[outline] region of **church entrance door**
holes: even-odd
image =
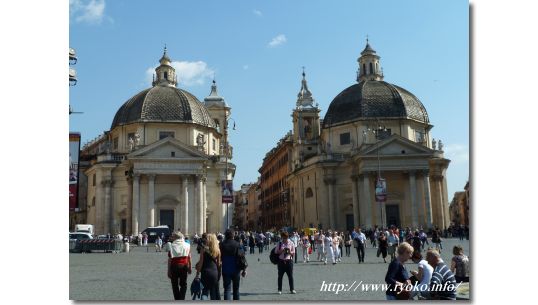
[[[174,230],[174,210],[160,210],[160,225],[167,225],[170,229],[172,233]]]
[[[387,204],[386,207],[386,223],[389,228],[391,225],[395,225],[396,227],[400,227],[400,219],[399,206],[395,204]]]

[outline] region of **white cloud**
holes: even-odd
[[[253,12],[255,15],[261,17],[262,16],[262,12],[260,10],[254,9]]]
[[[286,42],[287,40],[285,35],[284,34],[280,34],[272,39],[271,42],[269,42],[268,46],[271,47],[276,47]]]
[[[179,85],[190,86],[200,85],[204,84],[206,79],[210,80],[214,74],[214,70],[208,67],[207,63],[200,61],[188,62],[190,61],[174,61],[170,64],[175,68],[178,81]],[[151,84],[155,70],[157,66],[146,69],[146,76],[147,82]]]
[[[456,144],[449,144],[445,146],[444,146],[443,150],[445,154],[445,156],[453,162],[456,163],[464,162],[468,162],[469,160],[469,151],[467,146],[465,145],[454,143]]]
[[[100,24],[105,16],[104,12],[106,5],[104,0],[70,0],[69,4],[70,6],[70,16],[74,18],[76,22],[80,23],[84,22],[90,24]]]

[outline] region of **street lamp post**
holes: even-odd
[[[377,158],[378,163],[376,185],[376,190],[378,186],[377,183],[382,184],[384,179],[381,177],[380,156],[379,152],[380,132],[387,132],[386,127],[380,125],[378,120],[376,120],[377,127],[373,128],[368,127],[363,133],[364,134],[370,133],[374,134],[376,142]],[[386,227],[386,194],[382,194],[385,196],[381,201],[376,192],[376,202],[378,203],[380,216],[381,216],[381,221],[382,229]],[[385,193],[386,191],[386,187],[385,189]]]
[[[233,128],[233,130],[236,130],[236,124],[234,119],[230,117],[229,119],[225,117],[224,136],[225,141],[224,145],[225,163],[225,185],[228,179],[228,158],[230,150],[229,148],[228,137],[228,123],[231,119],[234,123]],[[226,229],[228,229],[230,225],[229,224],[229,202],[226,202]],[[233,197],[233,192],[232,195]]]

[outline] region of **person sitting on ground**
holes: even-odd
[[[413,247],[407,242],[402,242],[397,248],[397,257],[389,264],[387,272],[385,277],[385,281],[389,286],[386,292],[386,299],[389,300],[404,299],[409,299],[409,292],[406,288],[411,285],[411,281],[409,279],[409,274],[404,264],[412,255],[414,251]]]
[[[452,258],[450,270],[455,274],[455,278],[457,283],[465,282],[469,282],[469,259],[464,253],[462,245],[457,245],[453,247],[453,251],[454,257]]]
[[[434,268],[434,270],[430,284],[430,299],[452,300],[456,300],[456,281],[454,275],[446,265],[441,258],[439,252],[435,249],[429,249],[426,254],[426,259],[430,265]]]

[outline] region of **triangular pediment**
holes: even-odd
[[[185,144],[172,137],[167,137],[130,153],[128,156],[129,159],[138,159],[136,158],[153,159],[172,158],[179,159],[207,159],[207,155],[193,147]]]
[[[379,155],[430,155],[434,153],[434,151],[423,145],[409,140],[396,134],[390,135],[390,137],[380,141],[379,143],[370,146],[361,151],[361,155],[377,155],[379,150]]]

